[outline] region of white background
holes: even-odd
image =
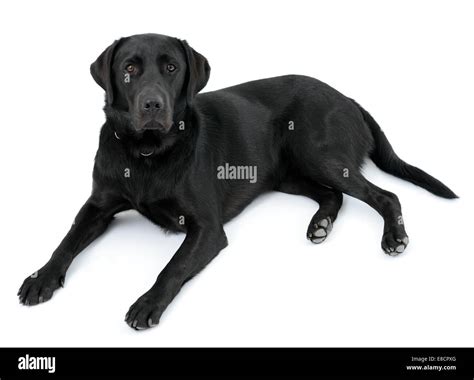
[[[1,170],[0,341],[1,346],[474,346],[472,195],[472,160],[474,32],[472,1],[402,1],[116,1],[13,1],[3,4],[0,17],[1,85]],[[50,302],[34,307],[19,306],[16,293],[24,278],[43,265],[61,240],[90,191],[93,160],[103,119],[103,92],[89,75],[89,65],[115,38],[145,32],[154,32],[183,38],[208,58],[213,70],[206,91],[255,79],[291,73],[315,76],[361,103],[377,119],[401,157],[440,178],[462,198],[450,202],[384,173],[368,163],[364,170],[370,181],[399,195],[411,243],[405,253],[395,258],[385,255],[380,247],[383,224],[380,215],[363,203],[347,196],[331,236],[319,247],[305,240],[306,228],[318,205],[307,198],[274,193],[263,196],[225,227],[230,244],[202,273],[186,285],[162,317],[159,327],[141,333],[131,329],[122,321],[130,305],[148,289],[185,236],[167,234],[134,212],[121,213],[108,231],[75,260],[68,273],[65,288],[58,291]]]

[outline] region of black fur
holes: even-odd
[[[273,190],[308,196],[320,204],[307,230],[307,237],[316,244],[326,239],[335,221],[345,193],[366,202],[381,214],[385,222],[381,248],[391,255],[401,254],[408,242],[397,196],[368,182],[358,170],[368,156],[383,170],[414,183],[442,197],[455,198],[455,194],[439,181],[398,158],[384,134],[371,116],[355,102],[317,79],[294,75],[260,80],[197,95],[208,81],[210,70],[207,60],[184,41],[165,36],[149,34],[120,39],[107,48],[91,66],[92,77],[106,92],[106,122],[102,128],[94,167],[92,193],[77,216],[73,226],[45,266],[24,281],[19,293],[21,303],[33,305],[49,300],[57,288],[63,284],[67,269],[76,255],[104,231],[117,213],[132,208],[164,228],[187,233],[183,244],[159,275],[154,285],[132,305],[126,316],[127,323],[135,329],[144,329],[157,324],[162,314],[184,283],[206,266],[228,244],[222,225],[239,213],[260,194]],[[257,170],[255,178],[223,178],[217,173],[227,165]]]

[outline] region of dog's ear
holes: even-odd
[[[113,42],[109,47],[104,50],[96,60],[96,61],[91,64],[90,69],[91,74],[96,83],[105,90],[106,94],[106,102],[110,105],[112,105],[114,97],[113,91],[112,78],[112,67],[111,69],[114,54],[118,46],[122,39]]]
[[[194,96],[205,87],[209,79],[210,73],[210,67],[206,58],[189,46],[185,40],[179,40],[185,52],[186,57],[187,69],[186,81],[185,85],[186,89],[186,99],[189,107],[192,103]]]

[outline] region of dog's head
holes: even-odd
[[[106,100],[105,113],[113,118],[121,120],[119,133],[142,139],[146,135],[150,136],[157,142],[165,140],[170,131],[177,128],[176,122],[191,105],[194,97],[207,83],[210,73],[210,68],[207,59],[190,47],[186,41],[158,34],[144,34],[127,37],[116,41],[105,50],[91,66],[91,73],[94,79],[106,92]]]

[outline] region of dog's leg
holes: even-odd
[[[300,178],[292,178],[281,183],[275,190],[296,195],[304,195],[316,201],[319,205],[319,209],[312,218],[307,230],[307,238],[314,243],[320,243],[324,241],[332,230],[333,223],[336,219],[342,203],[342,192],[332,189],[309,180]]]
[[[405,230],[402,216],[401,207],[397,196],[391,192],[381,189],[365,179],[358,169],[342,163],[333,161],[327,163],[324,171],[325,175],[324,182],[333,187],[368,204],[376,210],[384,219],[384,230],[381,245],[383,250],[387,253],[393,256],[403,252],[408,244],[408,237]]]
[[[125,320],[130,326],[138,330],[145,329],[153,326],[159,323],[161,315],[177,294],[185,282],[189,280],[207,265],[227,244],[227,239],[223,230],[222,225],[216,224],[199,225],[188,226],[188,231],[185,239],[178,250],[159,275],[154,285],[132,305],[126,315]]]
[[[49,261],[40,269],[27,278],[25,280],[18,293],[21,303],[28,305],[35,305],[42,302],[48,301],[52,296],[54,291],[64,284],[66,272],[73,259],[87,246],[95,239],[104,232],[116,213],[124,210],[128,208],[125,203],[107,196],[97,194],[93,194],[82,207],[75,219],[74,223],[67,234],[53,254]]]

